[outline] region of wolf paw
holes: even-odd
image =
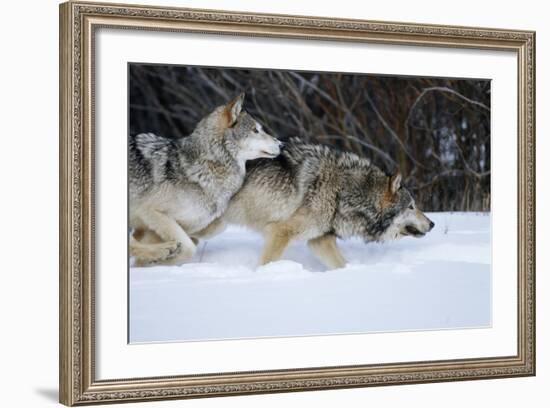
[[[142,247],[134,251],[135,261],[135,266],[145,266],[145,265],[162,263],[175,258],[182,252],[182,246],[180,242],[174,241],[169,241]]]
[[[178,242],[178,247],[176,251],[172,254],[164,259],[159,261],[158,264],[167,265],[179,265],[185,262],[190,260],[194,255],[196,251],[196,246],[185,246]]]
[[[172,245],[171,245],[166,248],[168,252],[166,256],[162,259],[170,259],[175,257],[179,254],[181,253],[182,248],[182,244],[179,242],[173,242]]]

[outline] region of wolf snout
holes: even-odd
[[[281,142],[277,139],[269,135],[269,139],[265,141],[261,149],[262,156],[260,157],[269,158],[273,158],[277,156],[281,153],[282,148],[281,147],[282,142]]]
[[[282,142],[277,139],[274,139],[275,142],[273,146],[272,147],[271,151],[275,154],[277,155],[280,154],[280,153],[282,149]]]
[[[429,229],[430,231],[434,228],[435,224],[433,221],[429,220]]]

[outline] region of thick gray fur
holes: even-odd
[[[260,160],[250,163],[244,185],[232,199],[226,212],[204,232],[211,234],[225,223],[244,225],[260,232],[265,236],[266,245],[259,263],[263,264],[278,259],[289,242],[295,239],[307,240],[314,253],[330,268],[344,267],[345,261],[336,246],[336,238],[360,237],[366,241],[384,241],[397,239],[407,235],[421,237],[432,228],[433,224],[416,206],[413,198],[408,190],[401,186],[401,174],[388,176],[366,159],[351,153],[342,152],[326,146],[306,144],[294,137],[286,145],[280,156],[272,160]]]
[[[245,177],[245,161],[263,157],[275,157],[279,152],[280,142],[263,131],[258,123],[242,109],[244,94],[227,104],[219,107],[199,122],[192,134],[180,139],[169,139],[149,133],[140,134],[129,138],[129,192],[131,240],[130,245],[130,255],[135,256],[137,264],[160,263],[180,263],[190,258],[196,250],[193,234],[203,229],[224,212],[230,199],[241,187]],[[145,230],[151,230],[160,238],[160,242],[148,242],[138,239]]]

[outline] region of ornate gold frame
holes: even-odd
[[[525,31],[307,17],[126,5],[69,2],[60,4],[60,401],[67,405],[292,391],[520,376],[535,375],[535,32]],[[488,358],[373,365],[363,365],[238,373],[126,379],[96,380],[94,374],[94,251],[93,228],[94,200],[93,57],[94,29],[107,27],[256,36],[422,45],[514,51],[518,55],[518,205],[518,349],[516,355]]]

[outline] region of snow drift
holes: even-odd
[[[183,266],[160,266],[129,269],[129,338],[131,343],[144,342],[180,341],[337,334],[394,331],[488,327],[491,323],[491,270],[490,215],[477,213],[430,213],[429,217],[437,224],[426,237],[419,239],[407,237],[395,242],[366,244],[359,240],[340,241],[339,245],[349,264],[345,268],[328,271],[309,251],[304,242],[295,242],[288,247],[281,260],[261,267],[256,266],[263,242],[260,236],[245,229],[233,227],[208,241],[201,242],[195,258]]]

